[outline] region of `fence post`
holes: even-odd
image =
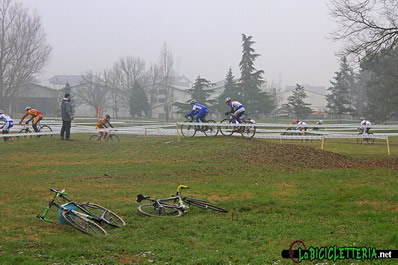
[[[176,129],[178,142],[180,139],[180,137],[178,127],[178,123],[176,123]]]
[[[324,150],[324,139],[325,139],[323,136],[321,143],[321,150]]]
[[[145,137],[145,142],[147,139],[147,128],[145,128],[145,135],[144,133]]]
[[[387,147],[388,155],[392,154],[390,152],[389,140],[389,138],[387,135],[386,144],[387,142]]]

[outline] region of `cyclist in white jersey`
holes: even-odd
[[[372,124],[368,121],[364,119],[366,118],[362,117],[360,118],[361,122],[360,125],[363,126],[369,126]],[[362,130],[363,134],[369,134],[370,128],[371,127],[363,127]]]
[[[307,131],[307,127],[308,128],[306,123],[303,121],[299,121],[297,122],[297,126],[296,130],[305,131]]]
[[[13,127],[13,121],[9,116],[4,113],[4,111],[0,110],[0,121],[3,121],[4,123],[4,124],[1,129],[2,129],[2,134],[7,134],[9,133],[9,129]],[[11,137],[3,137],[4,142],[6,142]]]
[[[231,108],[231,110],[225,113],[227,115],[231,113],[232,113],[232,122],[238,123],[242,123],[240,117],[244,114],[245,110],[244,106],[239,102],[238,101],[234,101],[230,98],[228,96],[225,101]]]

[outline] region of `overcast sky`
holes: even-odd
[[[230,66],[235,76],[239,76],[239,64],[241,57],[241,34],[251,35],[256,43],[254,47],[257,53],[262,54],[256,61],[256,68],[264,70],[266,81],[277,83],[280,78],[283,87],[287,85],[303,84],[328,86],[339,66],[339,62],[335,54],[341,45],[327,38],[336,25],[330,16],[326,0],[22,0],[24,6],[36,11],[41,15],[44,29],[48,37],[48,41],[54,49],[48,65],[44,70],[41,78],[46,79],[54,75],[71,74],[79,74],[90,69],[98,72],[111,67],[121,56],[137,56],[143,58],[147,64],[157,63],[161,47],[165,41],[173,52],[176,63],[180,61],[179,73],[193,80],[199,75],[214,82],[224,79]]]

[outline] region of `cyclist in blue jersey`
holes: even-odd
[[[229,96],[225,101],[231,108],[231,110],[225,113],[226,115],[231,114],[232,114],[232,122],[238,123],[242,123],[240,117],[244,114],[245,110],[244,106],[239,102],[237,101],[233,101]]]
[[[197,102],[197,101],[192,99],[189,103],[192,105],[192,111],[188,113],[185,117],[190,117],[188,116],[195,117],[196,122],[199,123],[199,121],[206,122],[205,117],[208,113],[208,109],[204,106],[198,103]]]
[[[4,123],[5,124],[1,127],[2,131],[2,134],[7,134],[9,133],[9,129],[13,127],[13,121],[9,116],[4,113],[4,111],[0,110],[0,121],[3,121]],[[8,140],[12,140],[12,137],[3,137],[4,142],[6,142]]]

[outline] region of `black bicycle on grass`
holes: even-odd
[[[189,138],[195,136],[195,135],[198,131],[203,133],[206,136],[216,136],[218,133],[218,126],[214,125],[200,125],[200,123],[196,123],[193,118],[192,116],[187,117],[186,115],[185,119],[186,117],[185,123],[192,123],[192,126],[191,124],[187,125],[181,125],[181,133],[184,137],[188,137]],[[216,121],[212,120],[206,120],[203,122],[208,123],[216,123]]]
[[[221,123],[227,124],[225,126],[223,125],[219,128],[222,135],[226,136],[230,136],[235,133],[239,133],[243,136],[242,137],[250,139],[253,138],[256,132],[255,120],[248,118],[247,114],[242,115],[242,125],[246,125],[244,126],[239,126],[241,125],[235,122],[235,117],[231,114],[227,114],[228,118],[222,120]]]
[[[106,208],[90,202],[80,203],[75,202],[66,197],[67,193],[51,188],[50,191],[54,193],[53,197],[50,200],[48,207],[44,211],[42,215],[36,215],[40,220],[48,222],[53,222],[46,217],[51,207],[54,206],[61,210],[61,214],[65,221],[72,226],[82,232],[91,235],[107,235],[107,233],[102,226],[117,227],[125,226],[125,221],[120,217]],[[61,198],[67,203],[61,204],[55,201],[57,197]]]
[[[141,204],[136,208],[139,212],[147,216],[154,217],[177,217],[181,216],[186,213],[190,206],[194,206],[203,209],[207,209],[216,211],[224,213],[228,213],[228,211],[224,209],[217,206],[211,204],[207,201],[191,197],[182,197],[181,195],[182,189],[188,189],[189,187],[185,185],[179,185],[176,194],[168,198],[158,199],[151,198],[150,196],[145,196],[141,194],[137,195],[136,201],[141,203],[144,199],[150,201],[150,203]]]

